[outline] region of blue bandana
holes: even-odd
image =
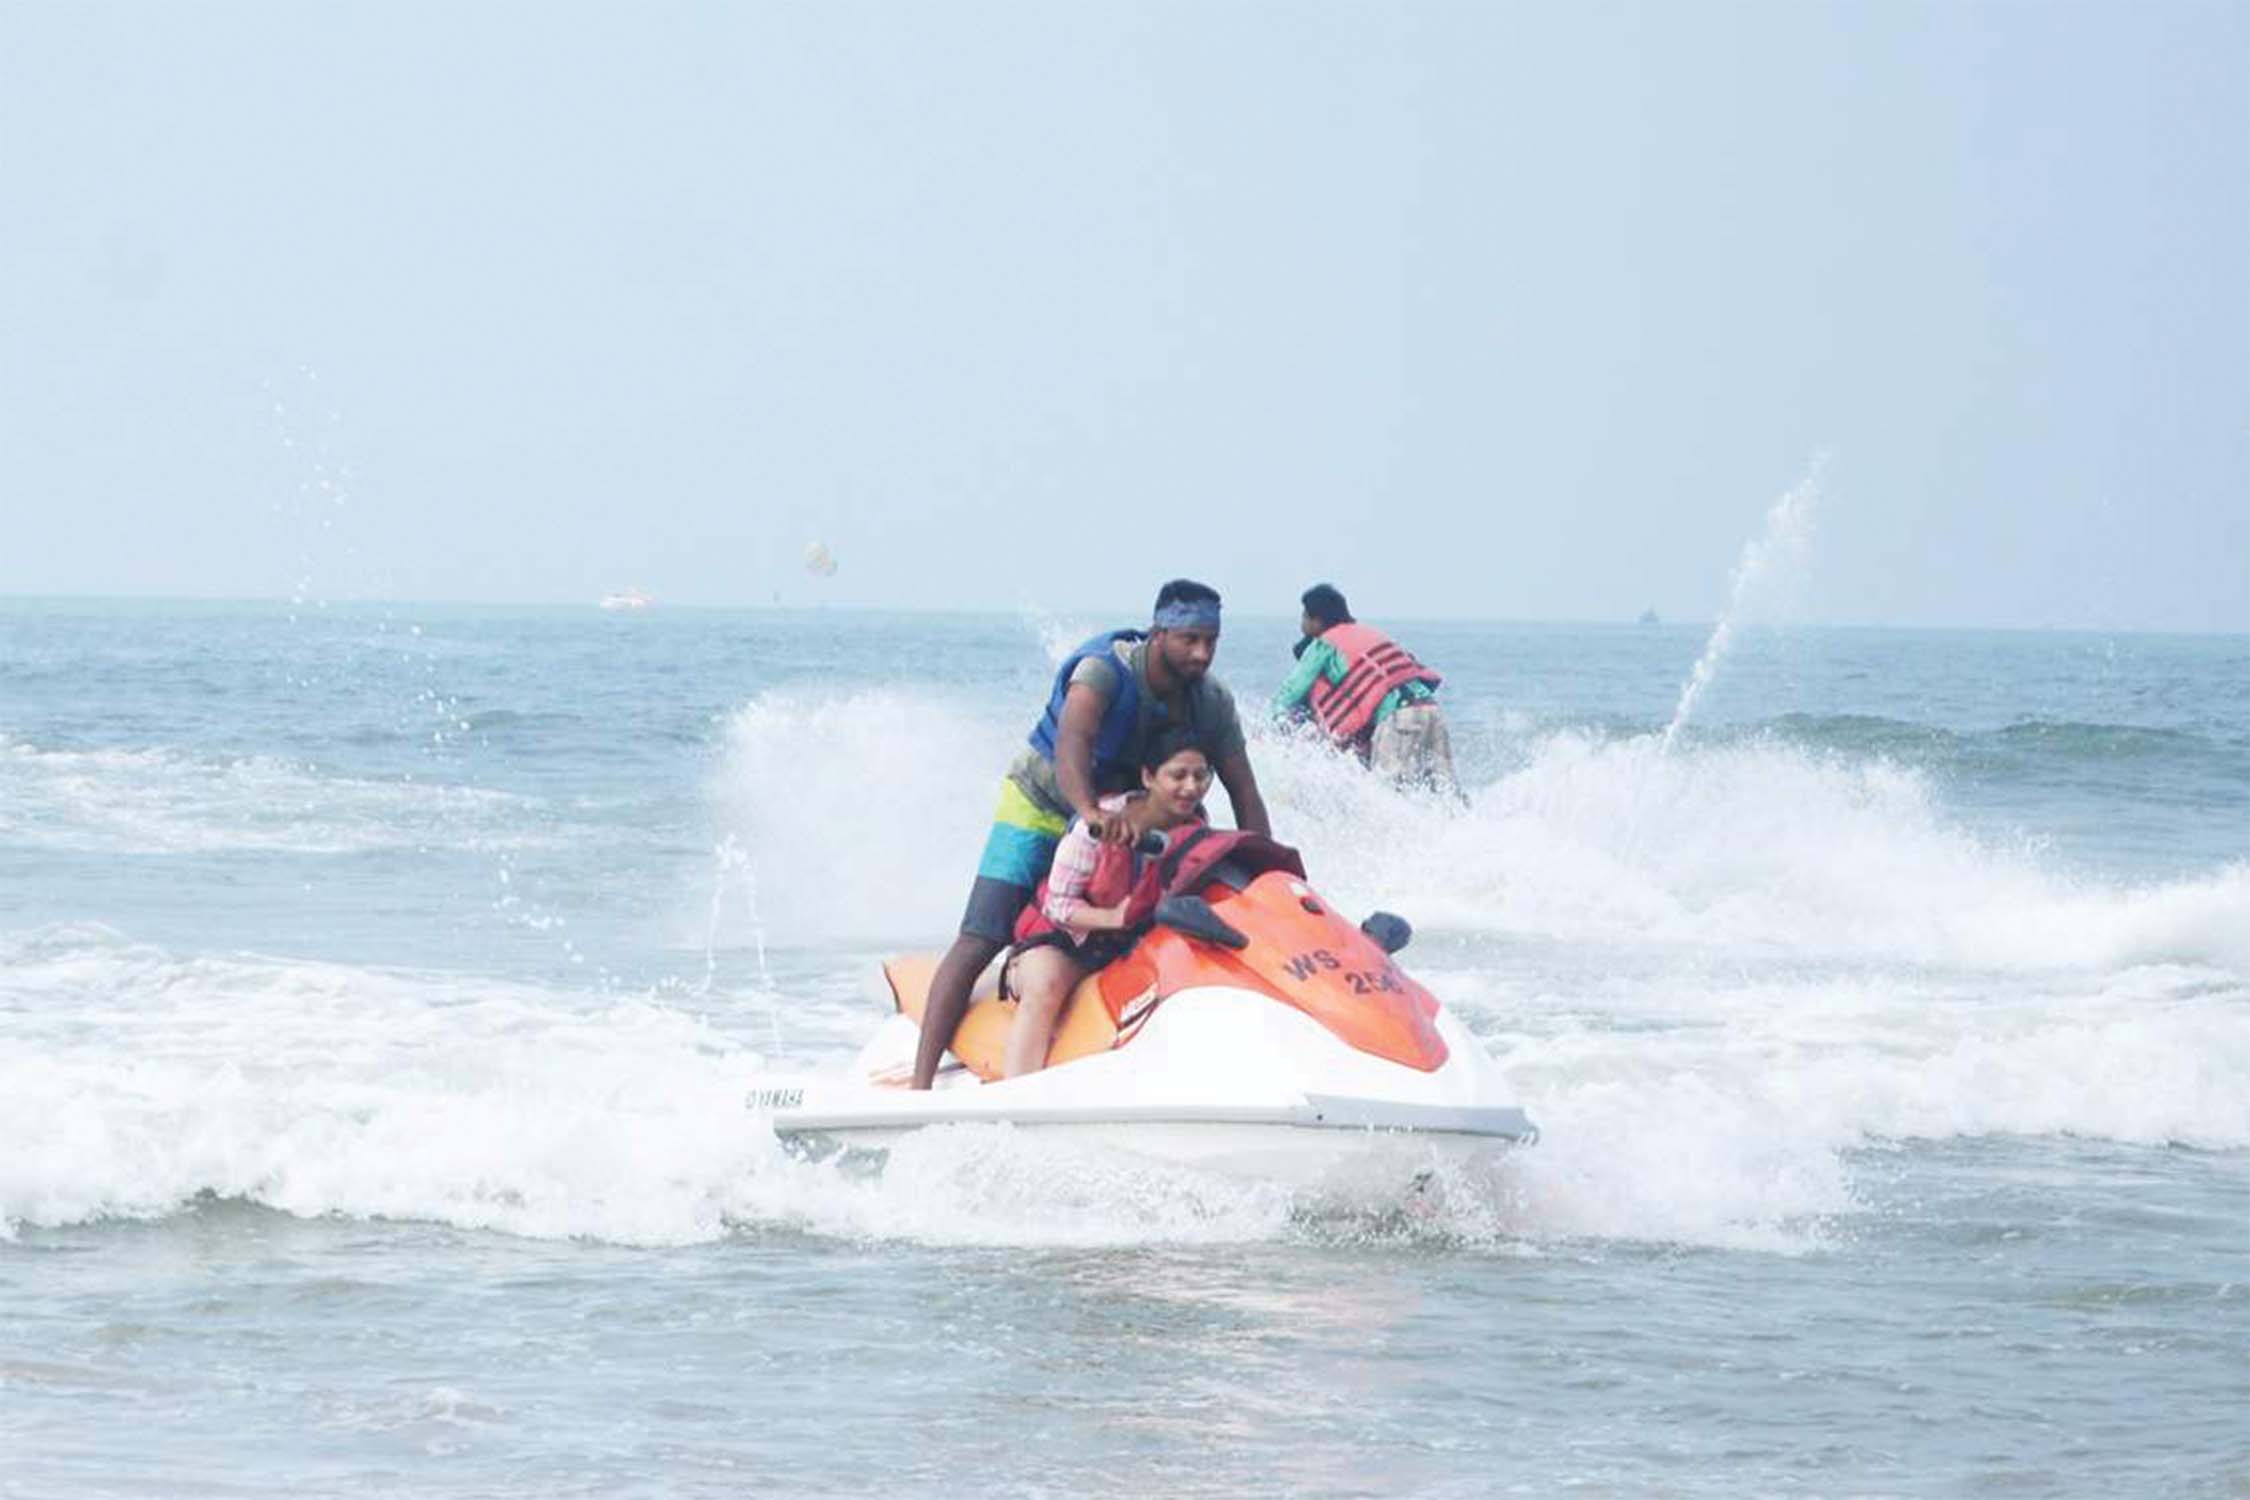
[[[1154,629],[1165,630],[1181,629],[1219,631],[1221,622],[1221,608],[1218,600],[1194,601],[1176,600],[1157,609],[1152,622]]]

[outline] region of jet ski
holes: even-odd
[[[1405,920],[1382,912],[1355,926],[1308,884],[1295,851],[1253,834],[1225,833],[1183,870],[1133,949],[1081,982],[1058,1021],[1044,1070],[1010,1079],[999,1068],[1015,1004],[997,994],[994,973],[981,980],[932,1089],[909,1088],[933,958],[901,958],[884,965],[893,1011],[850,1064],[833,1074],[761,1076],[746,1103],[786,1143],[810,1152],[883,1152],[910,1132],[949,1126],[1008,1126],[1325,1197],[1384,1201],[1448,1168],[1473,1170],[1538,1137],[1487,1049],[1394,959],[1412,935]]]

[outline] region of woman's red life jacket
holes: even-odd
[[[1243,830],[1216,829],[1200,822],[1178,831],[1156,863],[1159,883],[1165,895],[1199,895],[1220,864],[1231,861],[1243,875],[1252,876],[1279,869],[1301,880],[1306,878],[1300,852],[1265,835]]]
[[[1124,932],[1147,923],[1165,891],[1161,856],[1138,855],[1131,848],[1105,843],[1099,847],[1096,865],[1081,899],[1090,906],[1109,907],[1126,900]],[[1018,915],[1014,936],[1018,944],[1061,928],[1046,917],[1044,909],[1049,891],[1049,880],[1042,879],[1031,902]],[[1185,833],[1205,826],[1199,819],[1176,827],[1166,836],[1168,848]]]
[[[1370,733],[1377,708],[1392,691],[1410,682],[1421,682],[1435,689],[1443,679],[1383,633],[1360,623],[1350,622],[1330,626],[1318,637],[1341,655],[1347,668],[1342,681],[1331,683],[1324,672],[1316,676],[1308,695],[1308,705],[1315,721],[1340,747],[1357,745]]]

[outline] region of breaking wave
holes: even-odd
[[[2036,969],[2201,963],[2250,976],[2250,864],[2230,864],[2184,879],[2133,884],[2063,869],[2031,842],[1972,831],[1945,811],[1929,775],[1885,756],[1849,756],[1766,738],[1661,751],[1655,738],[1536,732],[1489,757],[1508,769],[1464,768],[1473,786],[1471,807],[1393,791],[1318,745],[1278,735],[1258,736],[1253,753],[1279,836],[1304,848],[1313,876],[1348,906],[1398,909],[1427,932],[1636,947],[1661,944],[1755,954]],[[998,774],[1015,751],[1018,728],[941,697],[876,692],[766,695],[733,715],[713,778],[715,824],[758,864],[764,928],[781,943],[846,935],[928,944],[949,934],[974,867]]]

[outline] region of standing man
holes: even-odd
[[[913,1083],[918,1090],[930,1087],[981,970],[1012,940],[1016,917],[1032,896],[1074,814],[1103,842],[1125,844],[1133,837],[1128,820],[1101,812],[1099,797],[1136,786],[1142,749],[1157,732],[1177,724],[1188,728],[1205,751],[1230,800],[1240,829],[1271,835],[1232,695],[1209,671],[1220,635],[1221,599],[1216,590],[1192,580],[1174,579],[1159,590],[1149,629],[1109,631],[1077,646],[1058,671],[1044,712],[1006,776],[959,934],[936,968],[926,999]]]
[[[1380,774],[1401,785],[1423,786],[1461,798],[1445,719],[1434,698],[1442,677],[1384,634],[1355,620],[1341,591],[1324,582],[1304,591],[1297,667],[1276,695],[1272,708],[1277,719],[1306,714],[1336,747],[1351,751]]]

